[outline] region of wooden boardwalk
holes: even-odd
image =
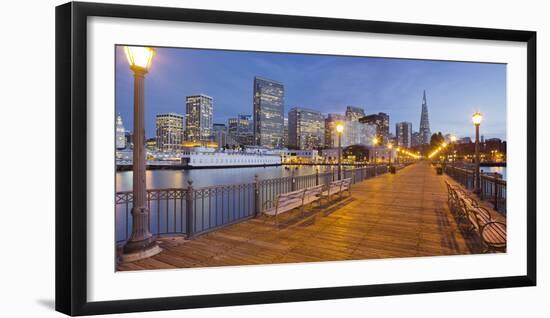
[[[163,252],[148,259],[119,265],[118,270],[132,270],[237,265],[347,260],[482,253],[483,248],[476,234],[467,234],[464,224],[460,227],[447,206],[447,191],[444,182],[449,177],[436,175],[435,170],[426,162],[420,162],[400,170],[396,175],[387,174],[352,185],[352,196],[339,201],[327,209],[309,208],[303,218],[298,211],[289,213],[279,220],[279,230],[272,220],[261,217],[230,226],[189,240],[179,237],[166,237],[158,240]]]

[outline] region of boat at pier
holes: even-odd
[[[183,151],[181,157],[181,165],[184,167],[203,168],[212,167],[236,167],[281,165],[282,163],[281,157],[279,153],[260,149],[254,149],[242,151],[226,150],[216,150],[202,147],[189,150]]]

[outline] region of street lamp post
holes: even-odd
[[[155,54],[155,50],[148,47],[138,47],[126,46],[124,48],[130,67],[134,74],[134,121],[133,138],[134,142],[133,155],[133,185],[132,232],[130,238],[123,247],[122,262],[129,262],[153,256],[161,251],[160,247],[156,243],[155,237],[151,234],[149,226],[149,210],[147,204],[146,181],[145,176],[146,168],[144,114],[144,83],[145,75],[150,68],[152,59]]]
[[[391,166],[392,152],[393,145],[390,143],[389,142],[387,146],[388,150],[388,162],[389,166]]]
[[[341,139],[344,128],[343,124],[337,124],[336,129],[338,136],[338,180],[341,180],[341,162],[342,154]]]
[[[396,150],[396,158],[395,162],[398,164],[402,161],[400,157],[400,151],[401,151],[400,147],[397,147]]]
[[[446,142],[443,142],[441,146],[443,150],[443,166],[445,166],[447,162],[448,153],[448,149],[447,146],[448,146]]]
[[[482,121],[483,117],[481,113],[477,112],[472,115],[472,120],[474,124],[476,132],[475,139],[475,166],[474,193],[479,194],[480,192],[480,179],[481,181],[480,172],[480,166],[479,143],[479,127]]]
[[[372,141],[373,145],[374,157],[374,174],[376,177],[377,173],[377,150],[378,138],[376,137],[374,137]]]

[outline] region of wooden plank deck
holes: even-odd
[[[426,162],[420,162],[400,170],[396,175],[387,174],[353,185],[351,196],[335,203],[327,209],[309,208],[303,218],[298,211],[288,213],[279,220],[279,230],[273,220],[262,217],[250,220],[215,231],[190,240],[179,237],[166,237],[158,240],[163,252],[148,259],[118,266],[118,270],[158,269],[299,262],[308,262],[426,256],[480,253],[484,250],[477,235],[465,233],[464,226],[459,226],[447,206],[447,191],[444,182],[449,177],[436,175],[435,170]]]

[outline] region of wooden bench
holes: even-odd
[[[272,207],[263,211],[263,213],[269,216],[274,216],[276,219],[277,228],[278,226],[278,215],[287,212],[291,211],[297,208],[301,208],[302,216],[304,207],[314,202],[318,201],[320,206],[321,202],[320,200],[324,185],[319,185],[304,189],[285,193],[279,194],[274,201],[269,201],[269,200],[264,203],[264,206],[271,202],[275,204]]]
[[[347,178],[347,179],[338,180],[330,182],[327,187],[325,191],[322,192],[322,197],[326,197],[329,202],[331,200],[331,196],[338,194],[342,197],[342,194],[347,191],[349,196],[350,194],[351,196],[351,178]]]
[[[448,201],[451,212],[469,223],[471,231],[477,232],[486,247],[486,251],[490,250],[499,251],[505,251],[506,247],[506,224],[493,219],[490,212],[485,208],[480,206],[477,201],[473,198],[465,191],[458,186],[454,186],[446,181],[448,193]]]
[[[324,187],[324,185],[320,185],[308,188],[305,189],[303,197],[303,201],[302,208],[307,205],[313,203],[317,201],[320,207],[321,205],[321,195],[323,191]]]

